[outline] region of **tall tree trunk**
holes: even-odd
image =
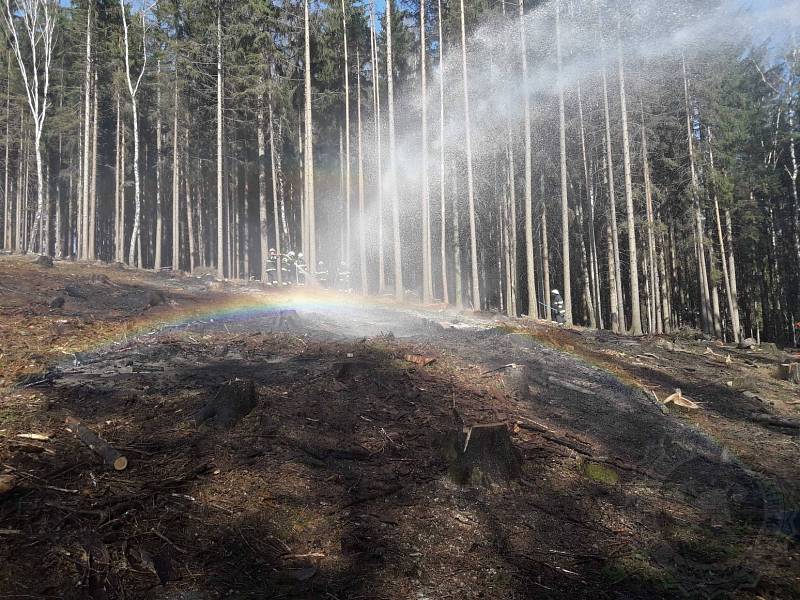
[[[361,67],[360,54],[357,49],[357,128],[358,176],[358,207],[359,229],[358,233],[359,239],[359,254],[361,289],[362,294],[368,294],[366,247],[365,200],[364,162],[363,158],[362,127]]]
[[[597,323],[592,296],[591,281],[589,270],[589,265],[590,261],[585,243],[583,231],[584,221],[582,204],[579,200],[576,204],[577,218],[580,227],[578,232],[579,242],[580,263],[583,282],[583,289],[584,305],[586,309],[586,316],[590,327],[597,328]]]
[[[187,225],[188,257],[188,265],[189,273],[193,272],[198,260],[195,247],[195,243],[194,220],[193,216],[194,208],[192,204],[191,185],[191,178],[189,156],[189,128],[187,122],[187,126],[184,130],[184,138],[183,175],[185,199],[185,206]],[[198,214],[202,214],[202,207],[198,197]],[[202,238],[202,233],[199,233],[200,239]]]
[[[163,232],[162,187],[162,115],[161,66],[160,57],[157,61],[156,82],[156,129],[155,133],[156,137],[156,204],[155,208],[156,216],[155,252],[154,263],[154,271],[159,272],[162,266],[162,244]]]
[[[132,265],[136,265],[137,250],[140,235],[141,203],[141,189],[139,159],[139,136],[138,113],[138,103],[134,95],[131,101],[133,128],[134,151],[133,160],[134,188],[134,218],[129,249],[128,263]],[[143,265],[138,264],[139,268]]]
[[[9,56],[7,66],[7,81],[6,104],[6,126],[4,172],[4,227],[3,248],[10,251],[12,247],[11,232],[11,219],[9,177],[10,163],[9,159],[10,141],[10,95],[11,97],[10,84],[11,60]]]
[[[520,50],[522,70],[522,87],[524,96],[523,103],[524,107],[523,114],[524,143],[525,215],[526,272],[528,301],[528,316],[536,320],[539,315],[537,297],[535,269],[535,258],[533,236],[532,164],[531,118],[530,99],[528,89],[528,68],[527,45],[523,0],[518,1]]]
[[[17,164],[17,182],[16,186],[17,192],[15,206],[15,234],[14,238],[15,244],[15,252],[22,253],[24,249],[24,244],[22,234],[24,227],[24,222],[25,214],[22,207],[23,189],[27,185],[23,179],[23,167],[27,157],[24,140],[24,112],[20,111],[20,124],[18,153]]]
[[[609,306],[611,314],[611,320],[612,324],[618,321],[618,315],[616,314],[619,309],[619,304],[617,295],[618,289],[616,277],[617,273],[616,264],[612,240],[613,240],[613,234],[609,218],[609,223],[606,228],[607,248],[607,257],[609,288]]]
[[[542,264],[543,292],[544,315],[546,320],[550,320],[551,316],[550,302],[551,302],[550,266],[549,243],[547,213],[547,203],[545,200],[545,192],[544,175],[543,171],[540,175],[541,228]]]
[[[179,144],[179,122],[178,118],[179,112],[178,77],[178,57],[176,54],[175,63],[175,68],[173,124],[173,153],[172,176],[172,271],[176,272],[181,270],[180,263],[180,167]]]
[[[741,330],[738,300],[731,286],[731,279],[723,234],[722,223],[717,193],[714,190],[713,197],[716,229],[720,250],[720,254],[729,315],[734,341],[738,344],[741,340]],[[708,131],[709,139],[709,154],[711,170],[714,171],[714,158],[710,143],[713,136],[710,127]]]
[[[267,197],[266,170],[266,143],[263,100],[260,95],[258,101],[257,126],[259,202],[260,260],[260,272],[261,280],[266,283],[269,281],[267,270],[267,263],[269,256],[269,231]]]
[[[571,277],[569,227],[569,214],[566,153],[566,136],[565,113],[564,90],[562,76],[562,54],[560,30],[560,22],[561,0],[557,0],[556,7],[556,47],[558,71],[559,136],[560,152],[561,196],[561,212],[563,279],[563,295],[566,325],[570,326],[573,322],[571,292]]]
[[[792,201],[793,243],[795,258],[795,264],[800,266],[800,198],[798,194],[798,176],[800,172],[796,147],[795,118],[797,114],[798,104],[796,100],[792,110],[788,111],[789,150],[790,154],[791,169],[787,168],[787,172],[791,181]],[[792,67],[789,73],[787,95],[790,100],[794,97],[794,84],[797,73],[797,68],[800,52],[795,35],[792,35],[792,48]],[[800,272],[796,277],[797,285],[796,298],[800,298]],[[738,319],[738,309],[736,315]]]
[[[312,95],[311,76],[310,31],[309,0],[304,0],[304,26],[305,30],[304,69],[304,133],[305,137],[304,158],[305,200],[305,218],[307,222],[307,230],[308,264],[313,273],[316,269],[316,238],[315,205],[314,164],[313,145],[313,127],[311,93]]]
[[[386,0],[386,40],[389,126],[389,164],[390,190],[392,213],[395,297],[399,300],[403,300],[405,293],[403,281],[402,258],[402,250],[400,236],[400,226],[399,203],[397,186],[396,141],[394,95],[394,72],[392,46],[392,19],[391,15],[393,0]]]
[[[377,24],[375,0],[371,0],[371,10],[370,17],[371,21],[370,34],[372,74],[373,111],[375,143],[376,176],[377,182],[376,188],[378,220],[378,292],[381,296],[385,292],[386,282],[384,234],[383,170],[382,149],[380,87],[380,63],[378,59],[377,36],[376,32]]]
[[[691,177],[691,190],[692,194],[695,242],[697,250],[698,278],[700,287],[701,314],[704,332],[711,333],[713,325],[712,318],[711,300],[708,285],[708,276],[705,259],[703,217],[700,202],[700,191],[699,180],[695,163],[693,140],[691,125],[691,111],[685,58],[682,63],[685,95],[686,130]]]
[[[122,125],[120,92],[116,91],[116,110],[115,161],[114,203],[114,220],[113,224],[114,238],[114,247],[113,260],[116,262],[122,262],[122,253],[120,249],[120,240],[122,236],[120,229],[121,218],[120,214],[121,208],[121,181],[122,177],[121,170],[121,131]]]
[[[589,165],[587,151],[581,86],[578,82],[578,102],[582,155],[583,159],[585,184],[587,189],[587,196],[589,203],[589,270],[591,281],[591,292],[595,326],[601,329],[603,328],[602,306],[600,292],[599,271],[595,230],[595,188],[591,174],[593,170]]]
[[[345,236],[344,261],[347,265],[348,271],[352,272],[351,257],[352,234],[351,199],[352,194],[351,177],[352,171],[350,159],[351,155],[350,146],[351,135],[350,128],[350,101],[347,21],[347,14],[345,0],[341,0],[343,36],[344,82],[345,108],[345,123],[344,146],[345,151],[344,172]]]
[[[452,189],[455,191],[452,195],[453,241],[452,249],[454,264],[454,289],[456,310],[463,310],[463,286],[461,256],[460,233],[460,224],[458,202],[457,183],[456,174],[453,173]]]
[[[638,260],[633,199],[630,146],[627,110],[627,102],[625,84],[624,63],[621,39],[618,37],[618,71],[622,125],[623,147],[623,157],[625,181],[625,189],[627,213],[629,260],[630,267],[629,271],[631,302],[631,334],[635,336],[642,336],[641,312],[639,294]]]
[[[119,261],[124,262],[126,257],[125,250],[126,206],[126,188],[125,184],[126,178],[126,130],[124,120],[121,125],[120,162],[120,211],[119,234],[119,252],[120,256]]]
[[[603,97],[605,124],[605,160],[607,168],[607,181],[609,201],[609,219],[611,223],[611,241],[614,260],[614,268],[613,279],[610,275],[609,280],[614,280],[616,288],[615,292],[616,304],[611,310],[612,330],[618,333],[624,332],[626,328],[625,318],[624,299],[621,281],[621,267],[619,253],[619,242],[616,213],[616,197],[614,179],[614,171],[611,137],[610,111],[609,107],[607,77],[605,67],[601,68],[602,76]]]
[[[97,174],[98,152],[98,84],[97,86],[98,76],[96,67],[93,74],[92,93],[92,138],[91,161],[90,186],[89,200],[88,249],[88,260],[95,260],[97,253],[96,241],[98,196],[97,195]]]
[[[507,307],[507,313],[513,317],[517,317],[517,246],[516,240],[517,232],[516,209],[516,185],[515,162],[512,140],[510,136],[507,148],[508,156],[508,192],[507,221],[505,227],[507,262],[506,268],[508,272]]]
[[[219,278],[223,279],[225,275],[225,250],[224,227],[224,183],[223,112],[223,66],[221,0],[217,1],[217,104],[216,109],[217,131],[217,250],[217,268]]]
[[[123,20],[125,56],[126,76],[131,102],[133,126],[134,148],[134,162],[133,166],[134,178],[134,199],[135,203],[134,218],[128,260],[129,264],[134,264],[134,260],[138,256],[138,266],[142,267],[142,254],[140,228],[141,210],[141,186],[139,162],[139,132],[137,92],[146,67],[147,56],[146,47],[146,37],[145,16],[142,12],[142,36],[143,62],[140,74],[135,85],[132,78],[129,54],[129,42],[128,27],[124,0],[120,0]]]
[[[441,0],[437,0],[437,18],[439,51],[439,140],[440,152],[439,156],[440,186],[439,190],[441,215],[440,232],[440,254],[442,286],[442,299],[445,305],[449,304],[449,289],[447,271],[447,226],[445,180],[447,176],[445,158],[445,106],[444,97],[445,84],[444,61],[444,45]]]
[[[476,216],[471,132],[468,73],[467,69],[465,16],[464,5],[464,0],[460,0],[461,49],[461,53],[465,135],[465,148],[467,168],[467,186],[468,212],[470,231],[470,249],[472,292],[472,309],[479,312],[482,308],[478,264]]]
[[[271,174],[272,186],[272,196],[275,242],[276,253],[280,256],[282,252],[282,246],[280,222],[284,223],[284,233],[286,230],[286,223],[282,200],[282,178],[280,166],[280,153],[276,146],[276,137],[274,133],[274,121],[272,100],[270,95],[268,116],[269,118],[269,133]],[[278,283],[282,285],[282,272],[278,268],[277,273]],[[281,209],[279,214],[279,195],[276,186],[281,185],[280,195]],[[282,140],[280,127],[279,130],[278,141]],[[307,268],[313,269],[313,265],[307,265]],[[287,243],[291,243],[287,238]]]
[[[654,221],[653,200],[646,131],[643,104],[641,102],[642,114],[642,159],[644,178],[647,222],[648,255],[649,287],[649,297],[653,305],[653,324],[655,328],[655,333],[663,334],[663,314],[659,291],[659,275],[656,263],[655,225]]]
[[[92,10],[90,5],[87,11],[86,38],[86,51],[84,81],[84,88],[85,92],[84,103],[83,161],[82,179],[81,218],[81,226],[79,238],[80,249],[78,255],[80,259],[89,259],[89,229],[90,177],[90,165],[92,161],[91,146],[91,120],[92,56]]]
[[[420,0],[420,71],[421,93],[421,151],[422,223],[423,287],[422,293],[423,303],[431,303],[433,293],[430,204],[428,173],[428,161],[427,96],[427,71],[426,67],[427,59],[425,12],[425,0]]]

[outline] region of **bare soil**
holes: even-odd
[[[528,321],[456,314],[437,307],[404,306],[315,292],[313,302],[298,302],[295,311],[253,310],[209,317],[222,302],[294,303],[293,292],[59,261],[51,268],[34,265],[32,258],[0,257],[0,475],[12,476],[17,487],[0,497],[0,598],[411,598],[800,598],[799,429],[753,420],[755,415],[800,419],[799,388],[776,378],[778,365],[798,357],[765,350],[742,351],[685,336],[640,339]],[[522,476],[509,485],[487,488],[452,484],[438,441],[453,429],[504,422],[522,459]],[[235,380],[253,381],[257,399],[240,420],[208,418],[208,407]],[[75,417],[129,458],[126,470],[114,471],[64,427],[66,417]],[[693,411],[661,403],[677,388],[701,407]],[[407,355],[436,359],[423,367]],[[46,434],[47,440],[26,439],[19,434]]]

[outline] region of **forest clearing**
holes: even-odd
[[[0,597],[119,598],[367,598],[692,597],[787,598],[800,594],[798,438],[800,415],[796,385],[778,377],[779,365],[799,357],[766,348],[745,350],[688,335],[635,338],[586,329],[567,330],[545,322],[456,312],[440,306],[402,305],[390,300],[367,302],[330,291],[289,291],[261,285],[57,261],[53,269],[8,256],[0,258],[0,363],[0,480],[13,481],[0,497]],[[520,472],[509,480],[464,486],[453,483],[439,441],[446,432],[483,424],[503,424],[520,459]],[[197,416],[234,380],[254,382],[255,400],[232,421]],[[116,472],[64,425],[71,416],[127,457],[127,468]],[[677,388],[699,409],[660,403]]]
[[[684,597],[777,600],[800,597],[800,116],[800,0],[0,0],[0,598],[186,599],[247,598],[437,600],[447,598],[647,599]]]

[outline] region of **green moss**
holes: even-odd
[[[582,470],[583,474],[595,481],[609,485],[616,485],[619,481],[619,474],[614,469],[597,463],[588,462],[583,465]]]
[[[603,577],[613,585],[625,580],[630,580],[635,583],[654,587],[658,589],[666,589],[672,583],[672,578],[669,572],[651,563],[649,559],[643,553],[635,552],[629,555],[620,557],[604,566],[602,573]]]

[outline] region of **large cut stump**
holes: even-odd
[[[511,481],[520,477],[521,471],[521,455],[512,443],[508,429],[504,423],[465,426],[461,431],[453,431],[443,434],[441,441],[441,450],[449,464],[448,473],[451,480],[460,485],[472,485],[485,487],[506,486]]]
[[[250,380],[235,380],[224,384],[219,389],[216,395],[196,414],[196,423],[200,424],[211,419],[218,426],[225,429],[230,429],[255,408],[258,398],[254,382]]]
[[[779,378],[788,381],[795,384],[800,384],[800,363],[789,363],[787,364],[782,364],[779,368]]]

